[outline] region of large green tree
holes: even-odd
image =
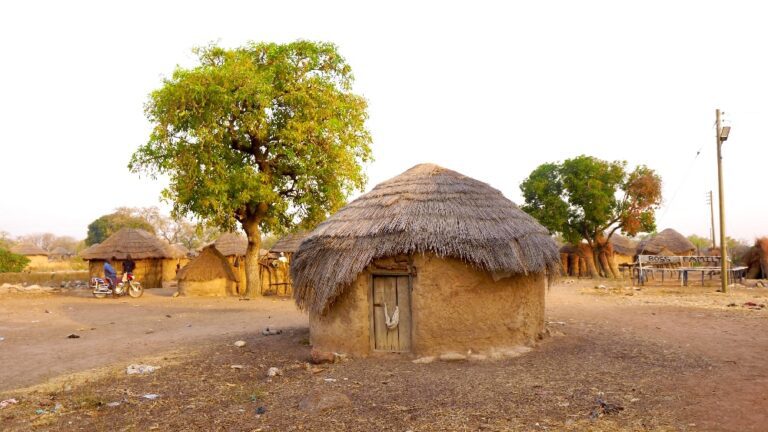
[[[144,218],[132,214],[123,208],[119,208],[113,213],[101,216],[88,225],[88,232],[84,243],[88,246],[102,242],[121,228],[135,228],[142,229],[154,234],[156,230],[151,223]]]
[[[1,247],[0,248],[0,273],[5,272],[20,272],[29,264],[30,260],[26,257],[22,255],[18,255],[11,252]]]
[[[545,163],[536,168],[520,185],[525,202],[521,208],[537,219],[553,233],[561,234],[566,241],[577,244],[583,240],[590,246],[593,255],[590,269],[594,275],[615,276],[616,271],[606,250],[609,240],[617,231],[633,236],[641,232],[649,232],[655,230],[655,211],[661,203],[661,178],[647,166],[640,166],[629,172],[625,161],[605,161],[590,156],[582,155],[559,163]]]
[[[365,126],[367,105],[365,100],[351,91],[353,77],[349,66],[333,44],[299,41],[285,44],[255,43],[233,49],[210,46],[194,50],[200,63],[192,68],[179,68],[150,96],[145,113],[154,126],[149,141],[135,152],[128,167],[134,172],[169,176],[170,184],[163,192],[163,197],[173,203],[174,217],[192,215],[222,229],[233,229],[239,224],[248,236],[248,245],[245,261],[248,297],[260,293],[258,254],[262,232],[279,232],[314,225],[342,206],[353,191],[363,187],[366,179],[361,165],[370,159],[370,135]]]

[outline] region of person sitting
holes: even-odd
[[[133,273],[135,269],[136,265],[132,258],[130,254],[127,254],[126,259],[122,262],[123,278],[123,282],[127,282],[127,275]]]
[[[107,281],[111,287],[115,287],[117,278],[116,271],[107,259],[104,263],[104,276]]]

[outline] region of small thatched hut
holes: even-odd
[[[293,292],[289,269],[293,253],[297,251],[301,243],[306,237],[308,233],[293,233],[285,236],[280,239],[271,247],[266,255],[261,258],[262,268],[262,291],[270,295],[291,296]]]
[[[640,242],[637,247],[636,252],[637,255],[655,255],[678,256],[690,256],[695,254],[696,248],[686,237],[673,229],[669,228]]]
[[[422,164],[380,184],[343,208],[309,234],[293,257],[291,272],[297,306],[309,312],[311,344],[318,350],[363,355],[379,352],[408,352],[420,355],[457,351],[491,352],[520,344],[530,344],[544,328],[544,302],[547,279],[560,273],[560,264],[557,246],[544,227],[489,185],[436,165]]]
[[[198,256],[177,273],[178,290],[181,295],[222,296],[239,295],[238,289],[239,279],[227,258],[211,244],[202,250]]]
[[[30,261],[26,268],[28,269],[47,265],[49,260],[49,253],[43,249],[32,244],[19,244],[11,247],[10,252],[18,255],[22,255],[29,259]]]
[[[617,266],[631,264],[634,262],[638,244],[638,242],[630,238],[614,233],[609,240],[613,251],[613,260]]]
[[[50,252],[49,256],[49,260],[65,260],[70,258],[74,256],[74,252],[71,251],[61,246],[55,248]]]
[[[120,261],[125,260],[129,254],[137,265],[133,276],[147,288],[162,287],[164,282],[171,282],[175,279],[177,268],[184,258],[180,251],[143,230],[130,228],[122,228],[100,244],[92,246],[82,252],[80,256],[89,262],[89,270],[91,277],[103,275],[103,267],[104,261],[116,258],[117,262],[112,263],[119,274],[121,270]]]

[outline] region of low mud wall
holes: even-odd
[[[68,271],[66,272],[31,272],[9,273],[0,273],[0,285],[5,283],[12,284],[32,284],[50,286],[58,286],[63,282],[74,281],[78,280],[87,282],[89,278],[89,271]]]

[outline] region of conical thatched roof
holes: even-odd
[[[657,254],[662,252],[666,249],[670,254],[679,255],[689,253],[696,250],[696,247],[685,237],[674,229],[668,228],[649,238],[640,242],[637,248],[637,254]]]
[[[12,247],[10,251],[15,254],[20,255],[29,256],[42,255],[47,256],[50,254],[43,249],[35,245],[31,244],[19,244]]]
[[[299,307],[321,313],[339,296],[374,259],[401,254],[426,253],[455,258],[486,271],[525,274],[548,272],[551,277],[560,273],[559,249],[544,227],[489,185],[436,165],[422,163],[400,175],[382,183],[349,204],[316,228],[302,243],[292,260],[291,275],[294,282],[294,297]]]
[[[213,243],[217,250],[225,256],[243,256],[245,255],[248,243],[247,238],[243,235],[238,233],[230,232],[222,235]]]
[[[130,228],[122,228],[100,244],[92,246],[81,253],[81,257],[88,260],[100,259],[107,260],[113,257],[119,260],[124,260],[130,254],[133,259],[170,258],[180,258],[182,255],[176,249],[165,243],[146,231],[140,229]]]
[[[635,255],[638,246],[638,242],[630,238],[615,233],[610,237],[610,242],[613,248],[614,252],[623,255],[627,256],[631,256]]]
[[[61,246],[55,248],[49,253],[52,255],[65,256],[74,254],[73,253],[73,252]]]
[[[180,281],[209,281],[220,278],[225,278],[234,281],[238,281],[238,277],[233,271],[225,256],[214,247],[214,245],[209,245],[202,250],[198,256],[178,272],[176,279]]]
[[[307,237],[308,233],[293,233],[285,236],[278,240],[270,249],[270,251],[275,252],[293,253],[297,251],[302,241]]]

